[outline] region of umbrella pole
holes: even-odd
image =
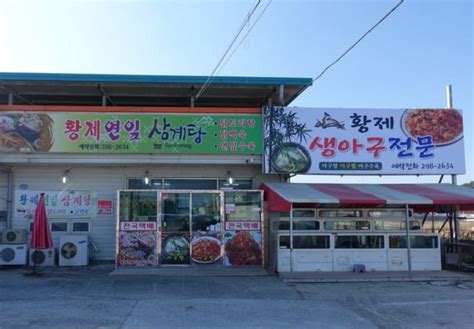
[[[33,266],[34,264],[33,269],[33,274],[36,275],[36,256],[34,251],[33,253]]]

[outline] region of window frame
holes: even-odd
[[[346,209],[336,208],[332,209],[330,208],[328,209],[318,209],[317,212],[317,218],[324,219],[332,220],[333,219],[354,219],[354,220],[358,219],[362,219],[367,217],[364,213],[364,209]],[[357,212],[361,216],[341,216],[340,217],[339,212],[344,212],[344,211],[348,212],[349,211]],[[329,216],[321,215],[321,211],[322,213],[324,211],[334,211],[336,212],[336,216]]]
[[[328,219],[323,220],[323,226],[324,231],[333,232],[366,232],[371,231],[373,230],[372,225],[373,227],[371,220],[362,218],[360,219],[349,219],[351,220],[336,219],[326,220]],[[365,222],[369,225],[367,229],[350,228],[348,229],[328,228],[326,226],[327,223],[337,223],[335,222],[339,222],[343,223],[346,222],[348,223]]]
[[[49,222],[50,230],[51,233],[69,233],[70,227],[70,221],[67,219],[57,219],[59,220],[51,221]],[[53,225],[56,224],[66,224],[66,230],[53,230]]]
[[[293,231],[297,231],[299,232],[303,231],[316,232],[320,232],[321,230],[321,221],[318,220],[314,218],[309,219],[309,218],[304,219],[306,220],[298,219],[293,219]],[[278,223],[277,230],[283,232],[290,231],[290,220],[285,218],[284,220],[279,219]],[[301,229],[297,227],[298,222],[299,223],[303,223],[306,222],[312,222],[317,223],[317,229]],[[286,223],[288,224],[288,228],[280,228],[281,223]]]
[[[435,235],[410,235],[410,249],[431,250],[439,250],[440,246],[439,236]],[[387,235],[388,243],[388,248],[391,250],[396,250],[407,249],[406,240],[406,235],[394,234],[389,234]],[[431,247],[427,248],[423,247],[418,247],[416,243],[416,241],[412,241],[412,240],[416,240],[416,238],[431,238],[431,242],[435,241],[435,247]],[[391,238],[393,237],[397,237],[401,239],[405,245],[404,247],[391,247]]]
[[[86,221],[82,220],[74,221],[75,220],[71,221],[71,233],[90,233],[91,231],[91,225],[90,221]],[[74,225],[76,224],[87,224],[87,231],[80,231],[74,230]]]
[[[380,232],[386,231],[390,232],[401,231],[406,231],[406,228],[405,221],[400,219],[391,219],[383,218],[385,219],[379,218],[381,219],[372,219],[373,225],[373,231]],[[381,223],[392,222],[396,222],[401,224],[401,228],[378,228],[377,226],[377,222],[383,222]],[[421,231],[421,220],[411,219],[409,221],[410,229],[410,231]],[[416,226],[417,224],[417,228],[413,228]]]
[[[334,238],[334,244],[333,249],[336,250],[376,250],[380,251],[386,249],[385,234],[376,234],[373,233],[369,234],[345,234],[335,235]],[[382,246],[380,247],[352,247],[353,243],[352,239],[351,242],[351,247],[338,247],[337,242],[338,244],[338,238],[340,238],[341,237],[373,237],[377,238],[377,240],[382,242]]]
[[[331,238],[330,234],[312,234],[296,233],[298,234],[293,234],[293,250],[324,250],[328,251],[331,250]],[[322,248],[305,248],[295,247],[295,238],[297,239],[300,237],[308,237],[325,238],[326,247]],[[278,237],[278,249],[281,250],[290,250],[292,246],[290,241],[291,239],[289,234],[285,233],[286,234],[279,234]],[[282,247],[281,242],[281,238],[287,238],[288,240],[288,247]]]
[[[225,182],[229,179],[225,177],[159,177],[150,177],[150,182],[149,186],[139,187],[130,188],[130,180],[142,180],[145,178],[141,177],[132,176],[125,178],[126,182],[125,181],[126,190],[148,190],[152,189],[157,190],[177,190],[177,188],[165,187],[165,180],[211,180],[215,181],[215,187],[208,190],[254,190],[254,178],[242,176],[243,177],[234,177],[234,182],[243,181],[248,181],[245,183],[250,183],[250,188],[243,188],[239,186],[225,187],[221,187],[221,182]],[[154,188],[153,183],[155,181],[160,181],[160,188]],[[202,189],[179,188],[179,190],[204,190]]]

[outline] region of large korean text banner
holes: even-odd
[[[408,175],[413,174],[465,174],[465,162],[462,111],[454,109],[350,109],[265,107],[263,111],[264,115],[264,173],[334,174],[346,174],[369,175],[392,174]]]

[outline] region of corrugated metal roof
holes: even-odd
[[[103,94],[107,95],[110,105],[125,106],[190,106],[191,98],[209,78],[205,76],[132,75],[88,74],[21,73],[0,73],[0,103],[8,104],[8,95],[12,94],[16,105],[26,104],[37,105],[101,105]],[[311,78],[265,77],[256,77],[222,76],[213,78],[211,85],[195,104],[195,106],[259,107],[267,104],[269,97],[273,104],[279,104],[279,86],[284,85],[283,105],[287,105],[304,90],[313,83]]]

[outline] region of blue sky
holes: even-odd
[[[2,0],[0,4],[0,72],[104,73],[119,74],[208,75],[228,45],[254,1],[105,1],[42,1]],[[406,2],[354,50],[294,102],[292,106],[321,107],[402,108],[421,107],[446,107],[445,87],[449,83],[453,85],[453,104],[464,111],[467,174],[458,177],[459,184],[474,180],[473,49],[473,2],[468,0],[438,1],[412,1]],[[393,6],[398,1],[279,1],[275,0],[241,46],[220,73],[220,75],[314,77]],[[342,182],[437,182],[439,177],[385,177],[380,178],[301,176],[294,181]],[[262,0],[260,11],[269,0]]]

